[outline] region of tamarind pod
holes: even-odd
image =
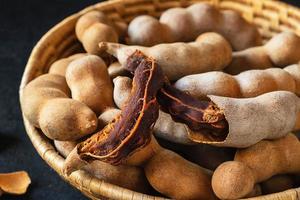
[[[123,67],[128,66],[127,62],[129,57],[138,49],[148,56],[153,57],[164,72],[167,77],[171,80],[175,80],[186,75],[205,72],[209,71],[220,70],[227,66],[231,60],[231,48],[227,41],[220,35],[215,33],[204,33],[197,38],[195,42],[187,43],[181,43],[159,44],[149,48],[141,46],[130,46],[116,43],[102,42],[99,45],[99,51],[106,52],[116,57]]]
[[[287,134],[289,135],[276,140],[264,140],[248,148],[238,150],[233,161],[226,162],[220,165],[214,172],[212,180],[212,186],[215,193],[220,199],[238,199],[243,197],[253,189],[255,183],[259,183],[270,178],[271,177],[278,174],[294,174],[300,172],[300,158],[299,154],[300,150],[300,143],[296,136],[292,134]],[[264,164],[268,160],[268,167]]]
[[[207,3],[196,3],[186,8],[178,8],[178,7],[169,9],[163,12],[159,20],[149,15],[142,15],[135,18],[130,22],[128,29],[129,43],[144,46],[153,46],[160,43],[179,42],[177,41],[185,42],[192,41],[200,34],[207,32],[216,32],[224,36],[235,50],[240,50],[259,45],[263,42],[257,29],[254,25],[247,22],[240,14],[235,11],[229,10],[221,10]]]
[[[290,32],[283,32],[276,35],[269,41],[263,46],[254,47],[233,53],[232,61],[225,69],[226,72],[232,74],[237,74],[243,71],[253,69],[264,69],[274,67],[278,67],[282,68],[289,65],[299,62],[300,58],[299,52],[300,50],[300,37],[295,34],[296,33]]]

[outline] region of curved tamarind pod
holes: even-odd
[[[134,73],[133,86],[130,98],[127,103],[122,109],[121,115],[108,125],[101,131],[95,134],[85,141],[81,143],[74,149],[74,153],[66,161],[64,167],[64,171],[68,174],[94,160],[101,160],[116,165],[121,163],[125,163],[131,165],[142,165],[148,180],[153,187],[160,192],[175,199],[215,199],[214,195],[211,189],[210,181],[211,173],[208,171],[186,160],[174,153],[159,146],[154,137],[151,135],[153,126],[158,116],[159,107],[156,101],[156,93],[162,86],[164,80],[163,73],[152,59],[141,57],[142,61],[138,63]],[[170,187],[179,177],[182,180],[174,186]],[[136,52],[133,56],[139,57],[140,52]]]
[[[300,54],[298,53],[300,50],[300,37],[294,33],[290,32],[283,32],[273,37],[268,43],[267,42],[264,46],[254,47],[233,53],[233,57],[231,62],[225,69],[225,71],[231,74],[237,74],[243,71],[254,69],[263,69],[273,67],[280,67],[280,68],[299,62],[300,58]]]
[[[296,70],[300,70],[300,66],[296,65],[297,66],[289,66],[283,69],[277,68],[273,68],[262,70],[250,70],[246,71],[234,76],[223,72],[218,71],[192,75],[186,76],[176,81],[173,85],[178,89],[187,93],[198,99],[205,99],[207,95],[214,95],[239,98],[241,97],[246,98],[258,96],[265,93],[280,90],[289,91],[300,95],[300,87],[297,92],[297,87],[295,78],[296,74],[292,72]],[[299,76],[300,79],[300,73]]]
[[[175,122],[169,114],[159,110],[159,116],[154,126],[153,130],[154,135],[160,138],[162,138],[172,142],[183,144],[196,144],[188,138],[188,134],[187,131],[190,131],[186,129],[184,124],[177,122]],[[122,108],[123,106],[129,98],[131,89],[132,87],[132,81],[130,78],[126,77],[121,77],[119,76],[113,80],[114,84],[114,96],[113,94],[114,101],[118,108]]]
[[[71,90],[72,98],[81,102],[90,107],[95,113],[100,114],[104,109],[113,105],[113,101],[112,94],[113,92],[112,83],[107,70],[107,67],[103,60],[99,57],[94,55],[89,55],[82,57],[75,60],[70,63],[66,72],[66,79],[67,83]]]
[[[64,77],[56,74],[45,74],[38,77],[32,81],[24,88],[24,92],[21,101],[22,110],[27,119],[36,127],[40,128],[47,137],[56,140],[76,140],[95,131],[97,127],[97,118],[94,112],[84,104],[78,101],[69,98],[70,94],[70,90]]]
[[[103,12],[99,11],[92,11],[87,13],[80,17],[76,24],[75,29],[76,35],[80,42],[82,42],[84,48],[88,53],[93,54],[99,55],[100,53],[98,47],[98,43],[103,41],[112,42],[118,42],[120,36],[122,39],[127,31],[127,24],[119,22],[117,23],[112,22]]]
[[[186,8],[172,8],[162,13],[160,19],[158,20],[153,17],[146,15],[139,16],[132,20],[129,25],[128,30],[129,39],[131,44],[135,44],[143,46],[152,46],[160,43],[177,42],[179,41],[184,42],[192,41],[199,35],[206,32],[216,32],[224,36],[230,43],[235,50],[240,50],[259,45],[262,43],[261,37],[257,29],[254,25],[250,24],[237,12],[228,10],[222,11],[207,3],[197,3]]]
[[[296,136],[289,134],[287,136],[276,140],[269,140],[262,141],[248,148],[238,150],[233,161],[226,162],[220,165],[214,172],[212,180],[212,186],[215,193],[220,199],[238,199],[243,197],[252,190],[255,183],[258,183],[268,179],[273,176],[279,174],[291,174],[300,172],[300,143]],[[265,162],[267,161],[268,163],[267,168]]]
[[[136,50],[140,50],[148,56],[153,57],[161,67],[167,77],[171,80],[175,80],[186,75],[222,69],[230,63],[231,59],[231,48],[227,41],[220,35],[215,33],[205,33],[198,37],[195,42],[187,43],[181,43],[161,44],[151,47],[133,46],[129,46],[121,44],[105,42],[99,43],[100,51],[105,51],[117,58],[124,68],[127,64],[128,59]]]

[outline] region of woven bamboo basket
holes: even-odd
[[[194,3],[206,1],[222,9],[231,9],[239,12],[249,21],[257,25],[265,41],[269,39],[279,32],[288,30],[296,33],[300,36],[300,9],[294,7],[281,2],[269,0],[112,0],[91,6],[67,18],[58,24],[43,36],[34,48],[30,56],[23,75],[20,87],[20,98],[22,97],[23,89],[26,84],[38,76],[47,72],[50,65],[56,60],[78,52],[83,52],[82,47],[76,38],[74,30],[75,24],[78,18],[89,11],[94,10],[101,10],[108,16],[115,21],[124,20],[128,22],[138,15],[147,14],[154,16],[159,17],[162,12],[172,7],[186,7]],[[147,200],[159,200],[164,198],[147,195],[136,192],[110,184],[91,176],[87,173],[83,171],[74,172],[69,178],[62,174],[61,170],[64,160],[57,152],[50,141],[23,116],[26,131],[38,153],[48,164],[52,168],[66,181],[78,189],[84,194],[92,199],[98,199]],[[300,199],[300,188],[274,194],[252,198],[250,200],[293,200]]]

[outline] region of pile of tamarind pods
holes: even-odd
[[[300,141],[293,132],[300,129],[300,37],[291,32],[281,32],[263,45],[259,31],[236,12],[220,10],[207,3],[198,3],[186,8],[172,8],[162,13],[159,19],[146,15],[138,16],[128,24],[121,21],[113,21],[100,11],[93,11],[81,16],[76,25],[76,34],[86,51],[56,61],[51,65],[48,73],[36,78],[25,87],[21,103],[24,114],[31,123],[53,141],[58,152],[66,158],[62,172],[68,175],[77,170],[81,169],[103,180],[135,191],[150,194],[154,189],[164,196],[174,199],[236,199],[273,193],[299,186],[300,164]]]

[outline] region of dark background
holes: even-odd
[[[19,106],[18,89],[21,78],[26,62],[33,47],[40,37],[54,25],[69,15],[80,10],[89,5],[100,2],[96,0],[0,0],[0,172],[9,172],[19,170],[24,170],[28,171],[32,180],[32,183],[26,195],[20,196],[2,196],[1,199],[10,199],[14,200],[31,199],[35,200],[40,199],[46,200],[59,199],[86,199],[83,195],[63,181],[37,154],[25,132]],[[285,0],[289,3],[300,6],[299,0]]]

